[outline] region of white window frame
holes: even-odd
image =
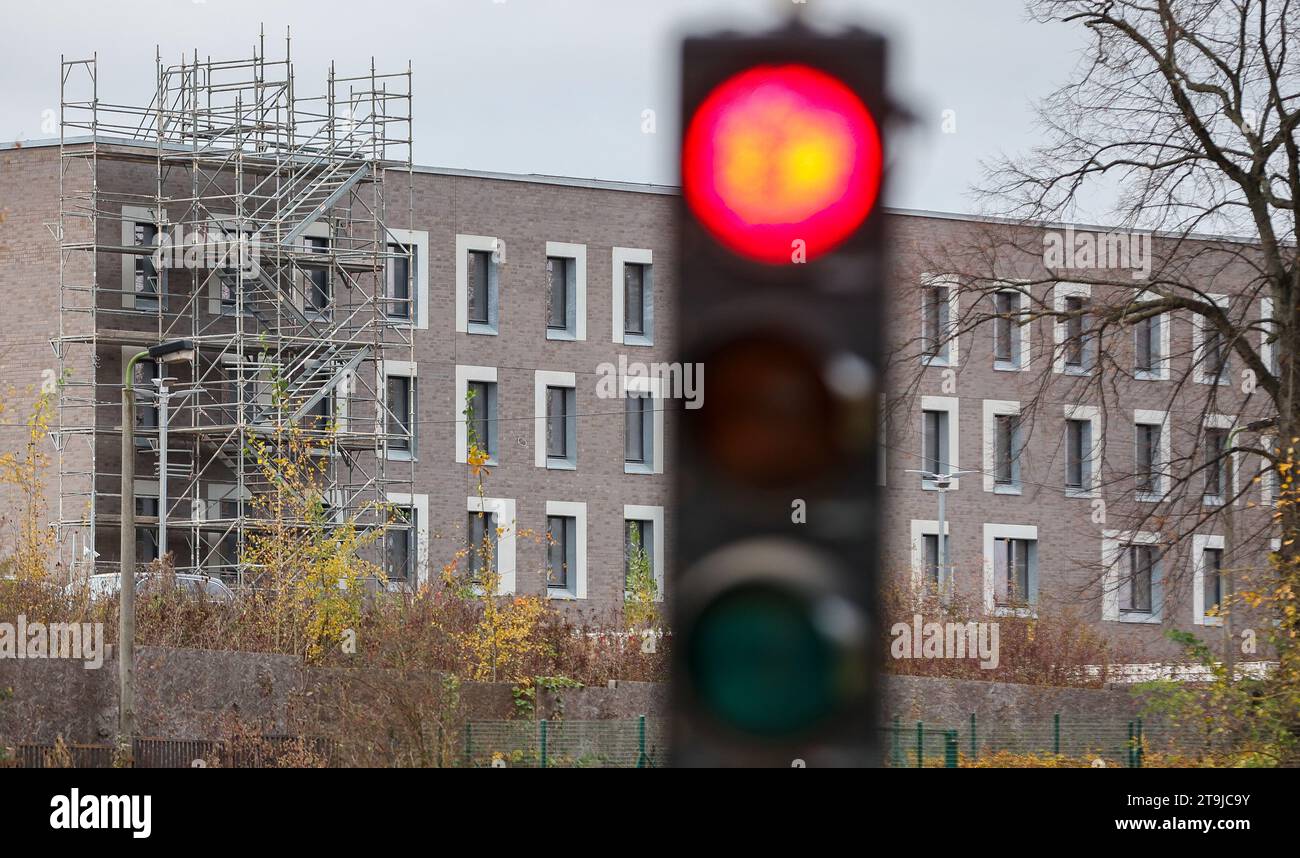
[[[920,295],[919,318],[922,324],[921,341],[924,342],[924,327],[925,289],[932,287],[947,286],[948,316],[947,329],[944,333],[945,342],[937,355],[922,354],[920,358],[922,366],[955,367],[959,365],[960,350],[958,334],[959,322],[959,279],[954,275],[942,275],[924,274],[921,276],[922,288]]]
[[[573,571],[571,587],[565,588],[551,586],[547,581],[547,598],[562,600],[583,600],[587,598],[588,586],[587,551],[587,504],[583,502],[548,501],[546,503],[546,516],[563,516],[575,518],[575,537],[577,541],[575,548],[575,567]],[[547,532],[544,526],[543,533]]]
[[[926,561],[924,547],[924,536],[938,536],[939,529],[937,520],[925,520],[911,519],[910,524],[911,552],[911,585],[913,592],[920,593],[925,585],[925,573]],[[940,590],[945,593],[954,592],[953,569],[945,570],[940,569]],[[951,540],[951,523],[945,520],[945,534],[950,552],[952,547]],[[950,576],[946,582],[942,579],[946,570]],[[953,566],[951,554],[947,558],[949,567]]]
[[[1138,624],[1162,624],[1167,596],[1164,585],[1169,556],[1161,550],[1158,571],[1161,580],[1152,582],[1152,596],[1153,608],[1150,613],[1126,612],[1120,610],[1121,594],[1124,582],[1120,574],[1123,569],[1124,555],[1129,546],[1144,545],[1162,547],[1160,535],[1154,532],[1105,530],[1102,535],[1101,556],[1104,572],[1102,582],[1102,621]]]
[[[456,288],[456,332],[496,336],[499,332],[499,318],[500,268],[504,263],[501,239],[492,236],[457,234],[455,238],[456,257],[455,264]],[[468,255],[470,251],[486,252],[492,255],[489,272],[488,323],[468,322]]]
[[[925,395],[921,396],[922,448],[924,444],[924,411],[946,411],[948,415],[947,426],[949,466],[952,472],[960,470],[958,445],[960,436],[959,425],[959,399],[955,397],[932,396]],[[933,480],[922,479],[922,488],[926,490],[936,490]],[[954,477],[950,482],[950,490],[957,490],[959,486],[959,478]],[[924,449],[921,449],[921,462],[924,466]]]
[[[1053,316],[1054,344],[1054,358],[1053,369],[1054,373],[1081,376],[1091,375],[1095,367],[1087,364],[1083,370],[1068,369],[1066,365],[1066,354],[1065,345],[1068,338],[1067,323],[1058,316]],[[1053,308],[1056,315],[1065,312],[1066,298],[1078,296],[1091,300],[1091,285],[1086,283],[1066,282],[1057,282],[1053,288]],[[1085,332],[1084,354],[1085,364],[1089,362],[1088,341],[1091,337]],[[1095,341],[1092,345],[1094,354],[1092,360],[1095,364],[1096,354],[1099,350]]]
[[[1198,384],[1216,385],[1214,375],[1204,363],[1204,337],[1206,321],[1205,317],[1199,314],[1192,314],[1192,339],[1193,381]],[[1227,295],[1206,293],[1203,297],[1215,305],[1225,310],[1229,308],[1230,303]],[[1226,339],[1221,337],[1221,347],[1224,351],[1225,368],[1230,369],[1231,360],[1230,345]],[[1230,372],[1225,371],[1217,380],[1218,385],[1227,385],[1231,383]]]
[[[665,544],[664,521],[664,507],[652,505],[623,505],[623,521],[651,521],[653,530],[652,563],[657,592],[655,600],[662,602],[665,594],[664,555]],[[620,542],[626,542],[626,523],[620,532]]]
[[[455,387],[456,391],[455,408],[455,462],[460,463],[468,463],[468,426],[464,411],[469,382],[498,383],[497,397],[499,411],[500,399],[500,390],[497,367],[468,365],[459,365],[455,366]],[[487,464],[493,465],[497,464],[497,458],[494,454],[489,456]],[[490,418],[498,422],[498,447],[500,443],[499,414]]]
[[[1259,474],[1261,498],[1261,505],[1266,508],[1272,509],[1276,503],[1278,474],[1269,458],[1260,457],[1260,468],[1263,472]],[[1259,441],[1260,446],[1266,451],[1273,452],[1276,448],[1276,439],[1271,436],[1260,436]]]
[[[1080,489],[1065,487],[1065,496],[1075,498],[1094,498],[1100,496],[1101,470],[1103,445],[1101,435],[1101,414],[1099,406],[1065,404],[1063,408],[1064,420],[1086,421],[1090,424],[1091,446],[1087,453],[1089,473],[1088,485]],[[1064,460],[1068,463],[1068,449]]]
[[[1168,381],[1170,377],[1171,359],[1171,331],[1173,314],[1169,312],[1163,312],[1154,317],[1159,319],[1159,336],[1157,346],[1159,350],[1159,360],[1154,371],[1140,370],[1134,368],[1134,376],[1136,380],[1155,381]],[[1143,292],[1136,298],[1140,302],[1159,300],[1160,296],[1150,292]]]
[[[984,523],[983,528],[983,594],[986,613],[995,616],[1029,618],[1036,617],[1041,585],[1037,568],[1030,568],[1029,574],[1034,586],[1029,606],[1019,607],[997,606],[995,602],[995,583],[996,565],[994,559],[994,546],[997,539],[1010,539],[1029,540],[1035,543],[1034,566],[1040,565],[1038,534],[1038,526],[994,523]]]
[[[1016,335],[1019,341],[1018,354],[1015,363],[1000,361],[995,357],[993,363],[994,370],[1007,372],[1022,371],[1029,371],[1032,352],[1031,333],[1033,325],[1023,321],[1016,324]],[[1018,303],[1014,312],[1023,317],[1030,312],[1030,296],[1026,293],[1029,288],[1026,281],[1000,281],[997,285],[996,292],[1006,293],[1015,295]],[[996,343],[993,351],[996,356]],[[996,337],[996,323],[994,327]]]
[[[1233,432],[1236,427],[1237,419],[1236,415],[1212,414],[1206,414],[1203,420],[1203,429],[1220,429],[1226,431],[1229,440]],[[1238,498],[1237,506],[1241,506],[1241,500],[1239,496],[1242,465],[1242,456],[1241,452],[1231,453],[1232,465],[1232,486],[1224,488],[1234,497]],[[1202,504],[1206,506],[1222,506],[1227,498],[1219,498],[1217,502],[1206,501],[1210,497],[1202,492]],[[1202,442],[1202,453],[1205,452],[1206,435],[1203,431],[1201,438]]]
[[[387,499],[392,505],[414,509],[417,517],[416,528],[415,587],[429,582],[429,502],[427,494],[389,493]]]
[[[577,470],[577,421],[575,413],[574,419],[573,458],[569,460],[560,460],[551,458],[547,455],[546,434],[547,425],[546,394],[548,387],[565,387],[574,389],[575,410],[578,408],[576,376],[575,372],[541,370],[535,370],[535,425],[534,442],[536,467],[555,470]]]
[[[645,248],[612,247],[612,342],[626,345],[643,346],[653,345],[655,332],[654,325],[654,301],[656,290],[654,281],[653,250]],[[624,302],[624,266],[629,263],[650,266],[649,300],[643,295],[646,334],[642,335],[625,333]]]
[[[415,303],[412,323],[416,329],[427,330],[429,325],[429,235],[428,231],[394,228],[388,228],[389,242],[416,249],[416,263],[414,275],[415,282],[412,297]]]
[[[564,258],[572,260],[574,272],[572,309],[574,317],[566,331],[546,329],[547,340],[568,341],[585,341],[587,336],[586,324],[587,308],[587,249],[586,244],[546,241],[545,254],[548,259],[552,257]]]
[[[507,595],[515,592],[516,584],[516,500],[511,498],[480,497],[476,495],[467,496],[467,513],[485,513],[496,516],[496,525],[500,532],[497,538],[497,546],[495,556],[497,566],[498,588],[497,595]]]
[[[985,492],[1014,495],[1021,495],[1024,463],[1021,457],[1025,450],[1025,445],[1021,443],[1017,454],[1013,459],[1013,473],[1016,477],[1011,485],[998,485],[995,479],[997,451],[997,416],[1021,416],[1021,406],[1019,401],[986,399],[982,401],[983,414],[983,488]],[[1023,437],[1023,426],[1016,434]]]
[[[413,381],[411,387],[416,396],[414,412],[411,416],[412,426],[410,450],[391,449],[385,441],[385,458],[390,461],[419,461],[418,447],[420,438],[419,423],[420,402],[418,388],[418,362],[385,359],[379,366],[378,389],[381,421],[375,428],[382,435],[387,435],[388,406],[387,399],[387,380],[390,375],[407,378]]]
[[[1224,537],[1220,535],[1198,535],[1193,535],[1192,550],[1193,621],[1195,625],[1221,627],[1223,623],[1223,616],[1206,616],[1204,584],[1205,577],[1204,558],[1204,549],[1224,550]],[[1227,564],[1228,558],[1224,555],[1222,563]]]
[[[627,399],[626,394],[630,391],[645,392],[650,394],[652,413],[652,438],[649,452],[651,461],[647,463],[628,462],[624,460],[624,474],[662,474],[664,461],[664,419],[663,378],[651,376],[624,376],[620,377],[621,391],[625,408]],[[626,438],[624,448],[626,452]]]
[[[1272,330],[1275,326],[1276,322],[1273,311],[1273,300],[1269,297],[1261,297],[1260,301],[1261,313],[1261,321],[1260,346],[1259,353],[1261,361],[1270,372],[1275,374],[1276,344],[1268,342],[1269,334],[1277,332]]]
[[[1164,501],[1170,489],[1172,453],[1171,434],[1171,426],[1168,412],[1157,410],[1135,409],[1133,413],[1133,433],[1134,475],[1136,476],[1136,459],[1137,425],[1160,425],[1159,461],[1155,463],[1158,474],[1159,491],[1155,492],[1136,491],[1137,501],[1158,503]]]
[[[145,222],[154,223],[157,228],[158,242],[163,240],[167,226],[167,209],[157,209],[123,204],[121,233],[123,247],[135,247],[135,224]],[[141,256],[133,253],[123,253],[121,261],[121,288],[122,294],[121,305],[123,309],[136,311],[136,294],[134,290],[135,276],[135,261]],[[167,282],[166,269],[159,267],[156,272],[159,279],[158,303],[166,311]],[[143,309],[138,312],[155,313],[155,309]]]

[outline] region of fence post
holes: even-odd
[[[465,747],[464,754],[466,767],[472,766],[472,722],[466,722],[465,729]]]
[[[958,734],[956,730],[945,731],[945,768],[958,768]]]
[[[917,721],[916,728],[916,768],[923,768],[923,749],[924,729],[922,721]]]
[[[973,758],[977,756],[977,726],[976,715],[973,711],[970,716],[970,736],[969,741],[970,749],[970,753]]]
[[[894,766],[898,767],[902,767],[905,761],[902,749],[901,738],[901,718],[895,715],[892,721],[892,730],[891,743],[893,762]]]
[[[646,716],[641,714],[638,718],[638,756],[636,766],[638,768],[643,768],[647,767],[646,741]]]
[[[547,729],[548,725],[547,720],[543,719],[539,721],[539,725],[540,767],[547,768]]]
[[[1143,723],[1141,717],[1136,720],[1136,733],[1135,752],[1136,767],[1141,768],[1143,761]]]
[[[1054,713],[1053,722],[1053,753],[1059,756],[1061,752],[1060,735],[1060,713]]]
[[[1131,720],[1127,725],[1128,731],[1127,751],[1128,753],[1128,767],[1132,768],[1135,767],[1134,746],[1134,725]]]

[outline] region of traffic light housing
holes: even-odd
[[[877,590],[880,519],[878,421],[881,409],[887,246],[879,199],[884,184],[885,46],[880,36],[856,29],[825,36],[795,25],[758,36],[727,34],[685,39],[682,58],[682,207],[678,254],[678,358],[704,370],[703,407],[683,410],[678,438],[673,616],[673,742],[675,762],[684,765],[872,765],[879,762],[877,719],[880,634]]]

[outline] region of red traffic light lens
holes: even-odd
[[[801,246],[808,261],[834,248],[855,231],[870,213],[878,194],[882,168],[881,143],[876,123],[859,97],[843,81],[807,65],[785,64],[752,67],[724,81],[705,98],[687,126],[682,153],[683,194],[693,214],[724,246],[747,258],[770,264],[792,263]]]

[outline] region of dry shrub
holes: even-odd
[[[924,623],[997,622],[999,631],[999,655],[997,668],[983,669],[978,658],[886,658],[884,671],[895,674],[1053,686],[1102,687],[1109,679],[1112,666],[1130,660],[1067,606],[1039,605],[1034,618],[989,617],[980,605],[959,594],[942,600],[932,593],[916,593],[910,587],[894,586],[882,593],[884,644],[886,654],[894,640],[890,630],[899,622],[911,627],[918,613]]]

